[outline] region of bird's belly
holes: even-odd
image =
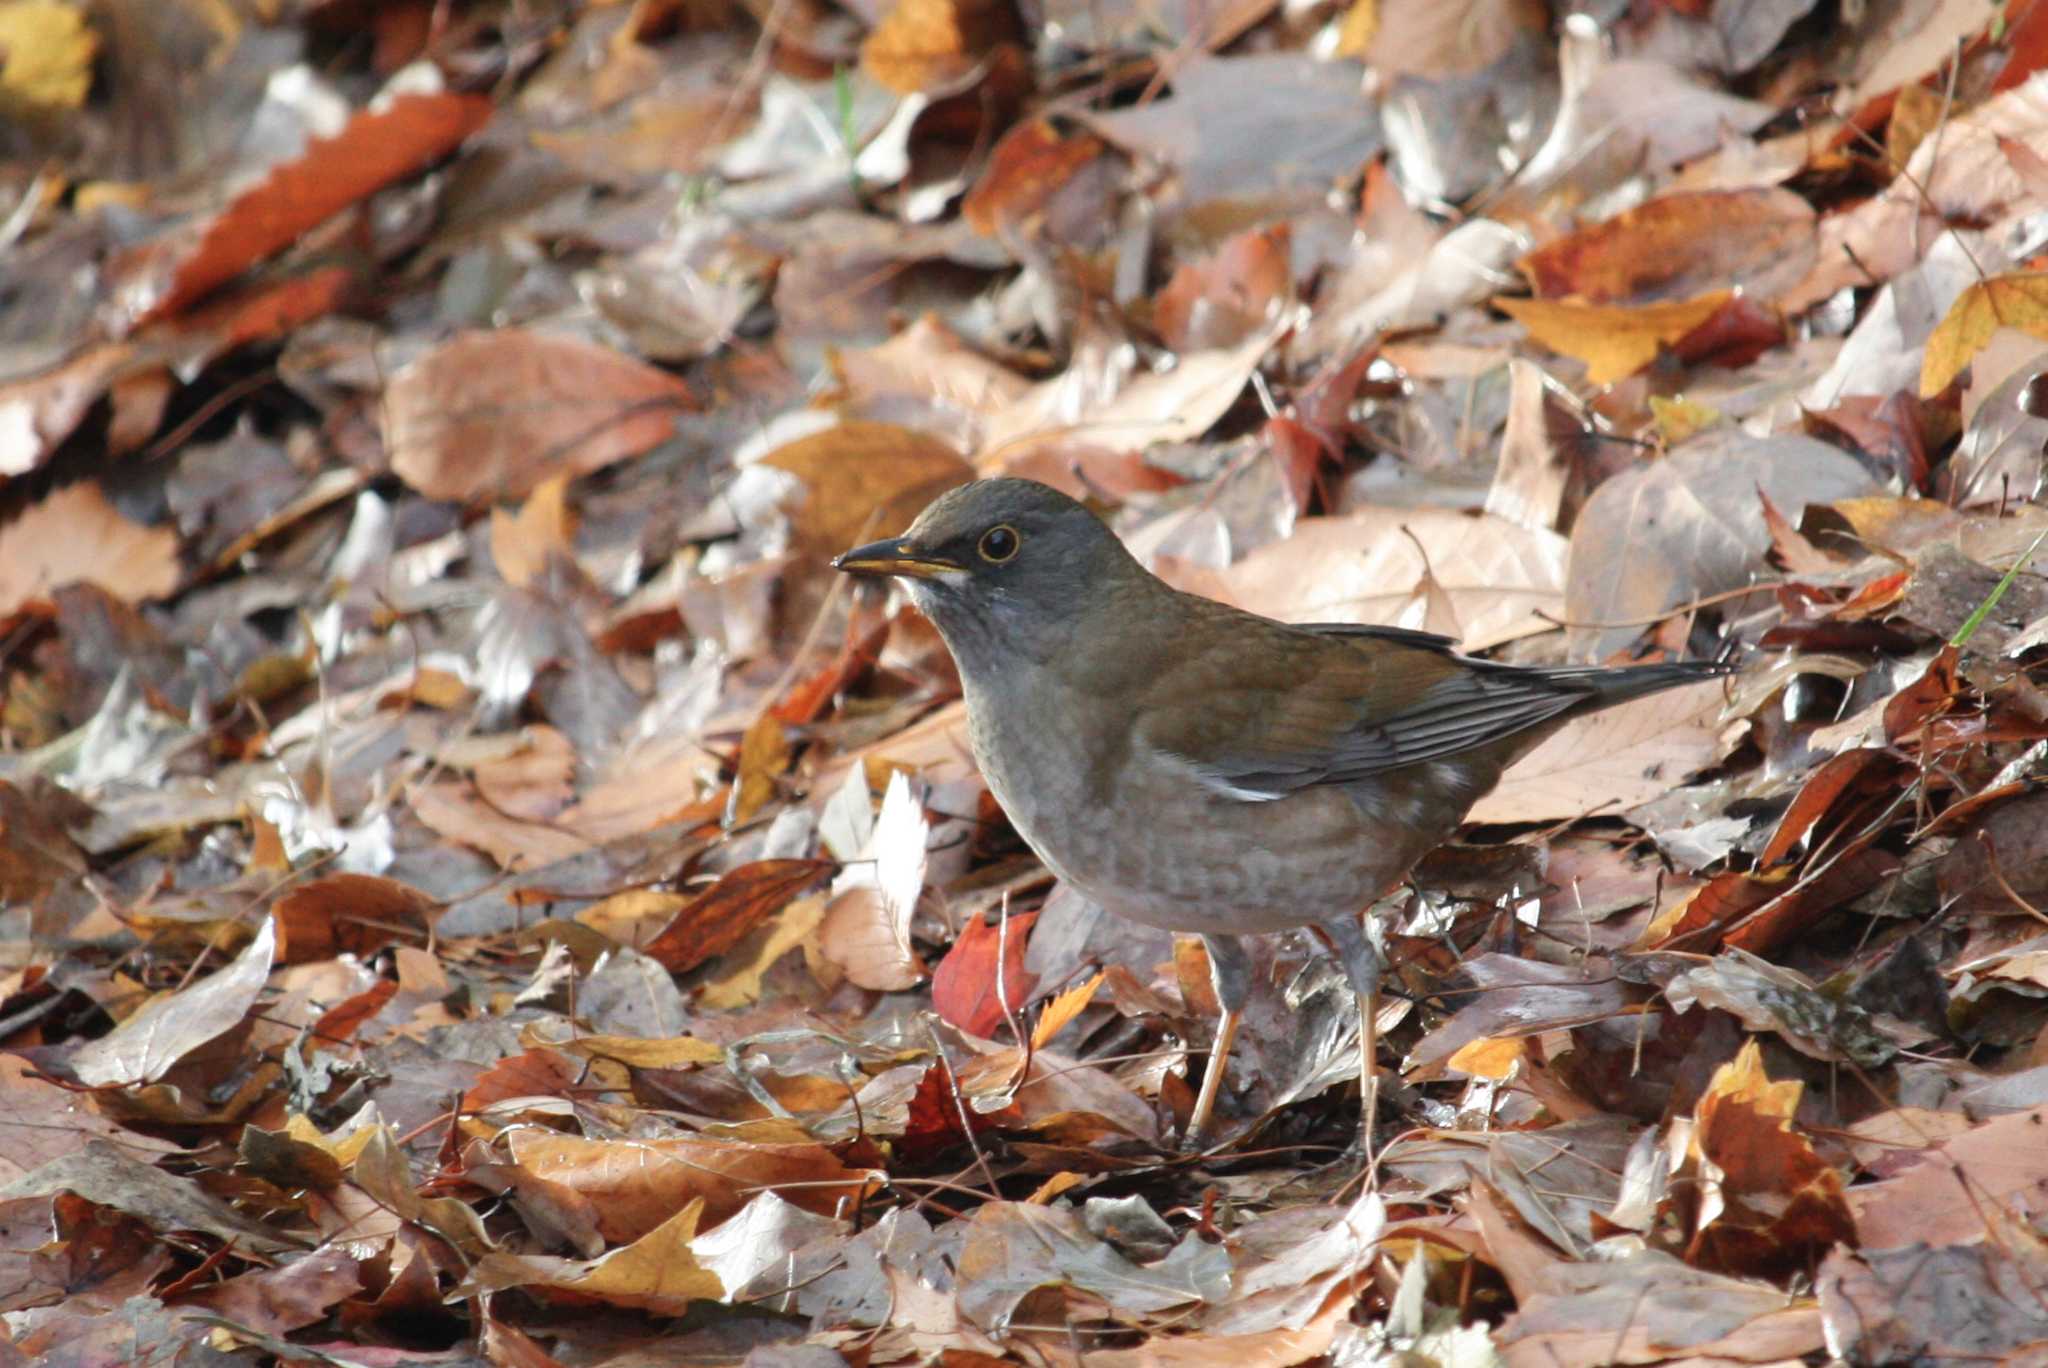
[[[975,740],[991,790],[1022,837],[1055,873],[1112,913],[1181,932],[1259,933],[1301,926],[1356,912],[1397,880],[1444,832],[1394,827],[1370,820],[1340,788],[1312,788],[1279,800],[1254,804],[1214,794],[1186,776],[1142,765],[1104,764],[1067,736],[1004,735],[976,727]],[[1001,745],[1004,759],[998,767],[987,764],[987,745]]]

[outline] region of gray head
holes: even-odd
[[[917,606],[934,622],[965,672],[1020,656],[1046,660],[1062,648],[1084,603],[1096,602],[1107,588],[1151,580],[1110,530],[1081,504],[1048,486],[1028,480],[1001,477],[955,487],[926,507],[903,535],[850,550],[834,560],[835,567],[851,573],[900,577]]]

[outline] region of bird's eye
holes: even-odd
[[[1000,564],[1011,560],[1019,551],[1021,544],[1020,534],[1010,525],[1002,524],[991,528],[981,536],[978,546],[978,550],[983,559],[992,564]]]

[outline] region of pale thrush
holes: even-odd
[[[952,489],[927,507],[903,535],[844,552],[833,564],[848,573],[899,577],[946,642],[959,668],[973,750],[988,785],[1019,834],[1052,871],[1109,912],[1204,939],[1223,1016],[1187,1134],[1204,1134],[1251,977],[1240,935],[1312,926],[1333,946],[1361,1002],[1366,1141],[1373,1093],[1371,1015],[1382,963],[1361,926],[1361,912],[1453,831],[1509,764],[1573,716],[1728,671],[1708,660],[1621,667],[1517,667],[1459,655],[1450,638],[1402,629],[1344,624],[1287,625],[1174,589],[1141,567],[1111,530],[1079,503],[1041,483],[992,478]]]

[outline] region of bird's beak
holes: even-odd
[[[928,579],[958,572],[964,568],[952,561],[925,553],[914,547],[907,538],[898,537],[863,545],[839,555],[831,563],[834,568],[856,574],[914,577]]]

